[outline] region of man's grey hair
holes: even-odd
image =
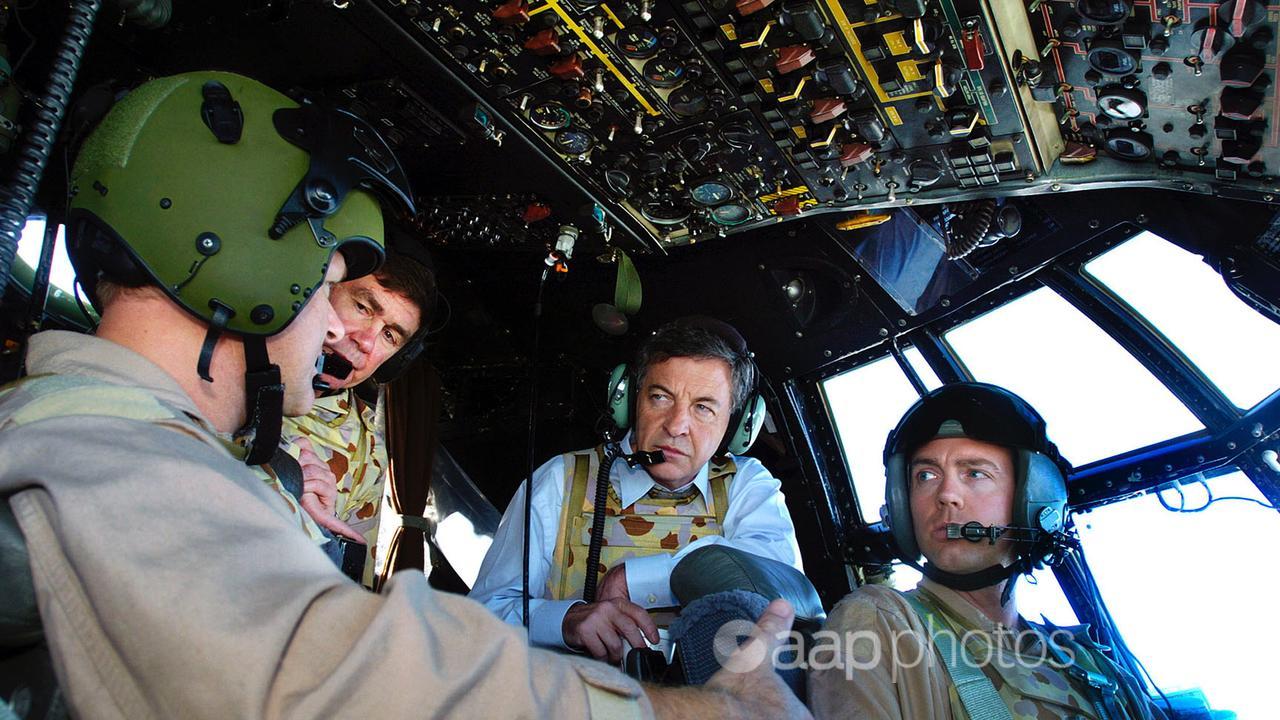
[[[653,365],[675,357],[685,357],[701,359],[717,359],[725,361],[730,367],[732,384],[731,393],[732,411],[737,412],[742,409],[755,385],[758,371],[743,342],[741,347],[735,347],[741,339],[722,334],[712,329],[716,325],[724,325],[728,332],[736,333],[731,327],[708,318],[679,320],[663,326],[641,344],[638,350],[635,365],[637,378],[641,385],[648,372]]]

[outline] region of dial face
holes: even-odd
[[[675,88],[684,82],[687,69],[683,61],[669,55],[663,55],[652,59],[645,63],[643,73],[646,81],[656,88]]]
[[[720,205],[732,198],[734,194],[732,188],[723,182],[715,181],[707,181],[694,185],[690,190],[690,195],[694,202],[706,206]]]
[[[708,97],[702,89],[691,84],[687,84],[682,87],[673,91],[668,98],[668,102],[674,114],[682,118],[692,118],[702,114],[708,109],[709,103]]]
[[[678,225],[683,223],[689,218],[690,212],[687,206],[675,203],[658,201],[645,204],[641,209],[641,214],[648,220],[656,225]]]
[[[633,25],[623,29],[617,34],[615,42],[620,52],[626,57],[633,59],[648,59],[657,53],[659,49],[659,40],[656,34],[649,28],[641,25]]]
[[[1131,120],[1139,118],[1143,115],[1146,109],[1146,102],[1145,95],[1139,91],[1126,89],[1121,87],[1112,87],[1098,90],[1098,101],[1099,109],[1108,116],[1120,120]]]
[[[569,155],[581,155],[587,153],[593,147],[593,139],[585,133],[573,130],[561,130],[556,133],[554,143],[559,152]]]
[[[710,212],[711,220],[720,226],[735,226],[743,223],[750,219],[751,215],[751,210],[746,206],[733,203],[729,203],[713,208]]]
[[[531,123],[544,130],[553,131],[567,128],[571,123],[572,119],[568,110],[558,102],[548,101],[534,107],[530,112],[529,118]]]

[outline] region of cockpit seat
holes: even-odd
[[[769,601],[780,598],[788,601],[797,609],[794,628],[801,636],[798,651],[789,651],[778,659],[791,669],[779,669],[779,674],[803,702],[806,698],[805,674],[793,654],[806,652],[813,634],[825,621],[825,611],[814,586],[801,572],[783,563],[718,544],[696,550],[683,559],[672,573],[671,587],[683,610],[671,629],[686,681],[690,684],[703,684],[720,666],[720,659],[733,647],[725,641],[741,642]]]

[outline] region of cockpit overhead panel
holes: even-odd
[[[1273,123],[1276,12],[1260,0],[1196,3],[1179,0],[616,0],[596,3],[588,0],[381,0],[381,9],[457,75],[508,125],[628,222],[652,249],[688,244],[803,215],[1097,187],[1142,185],[1271,202],[1280,191],[1274,174],[1280,166],[1280,129]]]

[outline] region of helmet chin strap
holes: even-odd
[[[905,560],[906,564],[920,571],[924,576],[949,588],[963,592],[975,591],[994,586],[1005,580],[1009,580],[1002,593],[1000,603],[1002,607],[1008,604],[1018,574],[1030,571],[1030,562],[1025,558],[1020,558],[1007,566],[997,564],[973,573],[952,573],[944,570],[929,562],[922,565],[915,560]]]
[[[266,347],[266,338],[259,336],[244,336],[243,341],[246,364],[245,383],[247,422],[236,432],[237,436],[245,440],[247,452],[244,462],[249,465],[257,465],[265,463],[271,459],[280,440],[283,414],[284,385],[281,379],[279,367],[270,362]]]

